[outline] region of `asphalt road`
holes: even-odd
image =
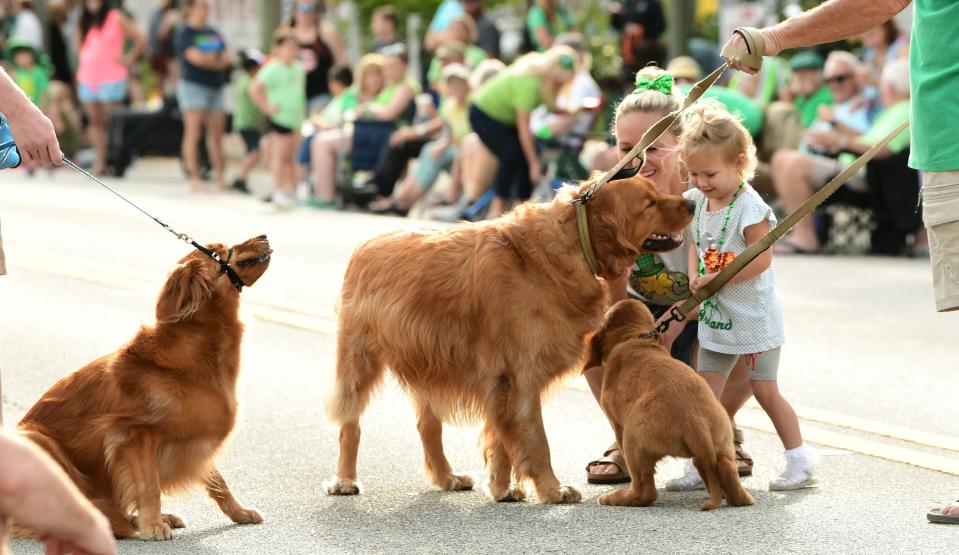
[[[332,308],[349,253],[361,240],[387,230],[424,223],[356,214],[303,210],[280,214],[254,199],[229,195],[191,195],[171,164],[145,161],[134,168],[126,180],[110,182],[177,229],[203,242],[235,242],[267,232],[276,252],[268,274],[244,294],[245,339],[239,391],[241,419],[218,464],[240,502],[257,507],[266,517],[263,525],[234,526],[201,491],[164,500],[164,510],[179,513],[189,526],[168,543],[122,541],[121,553],[245,554],[370,553],[716,552],[721,553],[956,553],[959,528],[927,524],[925,510],[959,494],[959,417],[956,346],[959,316],[934,314],[927,260],[780,256],[775,262],[788,326],[780,373],[782,390],[798,411],[805,436],[823,455],[819,487],[792,493],[768,493],[766,483],[778,473],[782,448],[763,412],[749,405],[741,416],[757,473],[743,482],[756,499],[754,507],[698,512],[704,492],[662,492],[663,481],[681,473],[681,460],[663,461],[657,473],[661,499],[647,509],[599,507],[595,499],[610,488],[586,485],[583,467],[612,440],[605,419],[580,380],[573,381],[545,405],[545,420],[555,470],[562,481],[581,489],[584,501],[578,505],[492,504],[482,491],[454,493],[435,492],[423,479],[421,449],[409,400],[389,381],[364,417],[359,469],[363,492],[359,497],[327,497],[320,484],[335,470],[337,430],[326,422],[322,405],[332,373],[335,325]],[[0,176],[0,215],[10,274],[0,279],[0,364],[6,425],[11,427],[48,386],[90,360],[116,348],[153,315],[155,298],[166,272],[188,248],[108,192],[65,171],[28,177],[10,171]],[[444,438],[448,455],[455,468],[482,476],[477,427],[448,427]],[[15,554],[41,553],[40,545],[19,540],[12,545]]]

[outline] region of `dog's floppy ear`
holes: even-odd
[[[205,261],[198,259],[191,259],[177,266],[170,274],[159,296],[156,309],[156,317],[159,322],[175,322],[189,319],[211,295],[212,284],[209,277],[205,271]]]

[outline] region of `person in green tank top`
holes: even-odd
[[[494,183],[496,194],[490,205],[487,218],[495,218],[502,213],[511,199],[524,201],[530,197],[534,183],[538,183],[542,176],[542,171],[529,124],[530,112],[540,104],[552,106],[559,91],[576,76],[578,56],[572,48],[563,45],[554,47],[543,53],[531,53],[522,57],[482,86],[474,95],[469,115],[470,123],[483,143],[496,157],[499,163]]]
[[[947,0],[915,0],[910,49],[911,123],[910,127],[911,145],[909,166],[921,171],[922,183],[923,219],[929,239],[936,309],[942,312],[959,310],[959,278],[954,268],[959,268],[959,143],[955,139],[959,123],[959,103],[955,102],[956,91],[959,86],[959,2]],[[831,42],[860,34],[879,25],[904,9],[911,3],[907,0],[834,0],[784,21],[775,26],[762,29],[766,55],[776,55],[784,49]],[[927,512],[927,519],[936,523],[959,524],[959,500]],[[744,40],[735,33],[725,45],[741,51],[746,51]],[[732,63],[736,69],[753,72],[738,63]]]
[[[250,88],[250,97],[267,119],[271,137],[271,166],[274,182],[273,203],[279,208],[293,208],[296,183],[295,158],[301,126],[306,116],[305,71],[297,59],[299,48],[291,27],[281,27],[274,32],[273,47],[273,58],[259,70]]]

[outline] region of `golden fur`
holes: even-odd
[[[239,294],[217,263],[201,252],[193,251],[171,271],[157,301],[155,327],[143,326],[132,340],[113,353],[92,362],[53,385],[28,412],[17,427],[22,434],[42,447],[59,463],[81,491],[108,517],[118,538],[171,539],[171,528],[184,527],[179,517],[160,513],[160,496],[201,482],[226,515],[238,523],[259,523],[263,519],[255,510],[242,507],[229,491],[213,460],[234,426],[237,406],[235,392],[243,327],[238,318]],[[236,245],[228,261],[246,285],[252,285],[268,268],[271,249],[264,235]],[[229,252],[224,245],[207,245],[226,261]]]
[[[598,503],[606,505],[649,506],[657,497],[654,479],[656,463],[665,456],[692,458],[709,491],[710,499],[700,507],[702,511],[718,508],[724,494],[730,506],[752,505],[753,499],[742,487],[736,468],[732,429],[728,416],[704,380],[689,366],[672,358],[668,350],[654,338],[639,337],[654,330],[655,320],[647,307],[637,300],[624,300],[609,309],[607,323],[592,340],[590,367],[602,363],[604,368],[601,404],[614,430],[632,480],[630,487],[616,489],[601,496]]]
[[[582,252],[571,198],[589,186],[589,182],[563,190],[551,203],[523,205],[497,220],[476,224],[465,223],[445,232],[402,232],[376,237],[356,249],[348,267],[340,298],[336,383],[327,407],[332,420],[340,424],[340,452],[336,478],[326,485],[329,494],[356,494],[356,460],[360,434],[359,419],[387,366],[412,395],[425,455],[425,470],[433,484],[445,490],[472,489],[472,478],[453,473],[442,449],[442,421],[456,418],[485,420],[483,439],[490,497],[499,501],[524,499],[526,493],[512,481],[532,479],[538,502],[579,502],[579,492],[561,485],[553,473],[541,413],[542,394],[562,376],[582,367],[587,336],[601,324],[608,297],[604,284],[590,272]],[[634,178],[611,182],[595,194],[588,206],[588,222],[602,278],[621,277],[638,254],[649,248],[651,234],[674,234],[690,223],[690,205],[681,197],[661,195],[647,179]]]

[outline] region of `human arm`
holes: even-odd
[[[415,95],[414,90],[408,85],[403,84],[396,92],[388,104],[384,105],[368,105],[365,111],[374,119],[381,121],[392,121],[401,117],[409,107]]]
[[[130,51],[125,55],[121,61],[123,64],[129,66],[138,60],[144,51],[147,41],[146,37],[137,24],[131,17],[121,12],[119,20],[120,25],[125,37],[132,45]]]
[[[848,152],[853,154],[860,155],[869,150],[873,145],[863,141],[862,135],[851,136],[840,132],[826,131],[809,131],[806,135],[810,144],[823,151],[834,153]],[[887,145],[877,152],[874,157],[878,159],[884,158],[889,156],[894,153]]]
[[[787,49],[809,46],[832,42],[862,33],[881,24],[908,6],[911,0],[831,0],[812,9],[785,20],[774,26],[763,28],[761,33],[765,43],[764,56],[774,56]],[[734,34],[727,42],[725,46],[741,51],[747,51],[745,42],[739,34]],[[751,74],[758,71],[733,62],[732,67]]]
[[[349,65],[347,57],[343,48],[342,43],[336,30],[330,23],[323,23],[320,28],[320,33],[323,40],[328,46],[332,54],[333,58],[334,64],[339,65]]]
[[[268,99],[266,93],[265,84],[259,79],[260,74],[250,83],[249,92],[250,98],[260,111],[270,119],[279,111],[279,108],[271,104]]]
[[[741,283],[749,280],[759,275],[771,267],[772,261],[772,249],[766,249],[735,275],[728,283]],[[768,218],[746,227],[743,231],[744,238],[747,245],[752,245],[758,241],[769,232],[770,228]]]
[[[435,134],[441,130],[443,125],[442,117],[435,117],[427,121],[413,126],[405,126],[398,129],[391,134],[390,141],[390,145],[395,146],[415,140],[425,139]]]
[[[0,112],[6,116],[11,134],[23,158],[28,162],[49,165],[61,165],[63,157],[52,122],[29,99],[4,70],[0,67]]]
[[[73,546],[93,555],[108,555],[118,553],[108,520],[86,500],[59,467],[39,448],[9,432],[0,429],[0,518],[11,517],[20,525],[35,531],[47,539],[48,545]]]
[[[529,177],[534,187],[542,177],[542,172],[530,126],[530,112],[521,109],[517,109],[516,116],[516,122],[519,139],[525,159],[526,158],[529,168]]]

